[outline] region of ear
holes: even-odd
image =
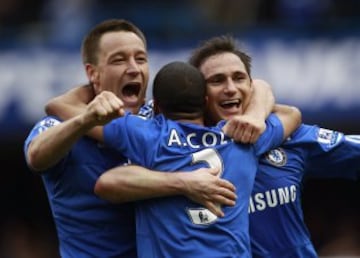
[[[93,85],[96,95],[100,91],[99,84],[99,74],[96,68],[96,67],[91,64],[87,63],[85,66],[86,74],[91,85]]]

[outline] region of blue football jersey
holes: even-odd
[[[136,257],[135,221],[134,206],[130,204],[113,204],[96,196],[94,192],[94,185],[99,176],[105,171],[113,167],[126,163],[127,159],[110,149],[87,137],[83,137],[76,143],[68,154],[55,166],[45,171],[41,175],[47,194],[58,236],[60,253],[62,258],[85,257],[115,257],[119,258],[128,257]],[[36,124],[25,141],[24,150],[26,155],[29,144],[36,135],[61,122],[54,117],[46,117]]]
[[[221,168],[221,176],[236,185],[238,198],[235,207],[223,207],[225,218],[219,218],[203,207],[182,196],[177,196],[158,198],[138,202],[136,208],[136,222],[138,254],[140,258],[192,257],[251,257],[248,227],[249,225],[248,212],[249,198],[253,185],[259,156],[282,142],[283,134],[283,128],[276,116],[272,115],[267,122],[267,129],[255,145],[248,145],[236,144],[222,133],[221,128],[224,122],[220,123],[217,127],[208,128],[190,123],[182,123],[169,120],[160,114],[153,119],[147,119],[129,114],[123,118],[117,119],[104,126],[104,135],[105,143],[123,153],[135,164],[162,171],[190,171],[204,166]]]
[[[154,104],[152,99],[150,100],[145,104],[147,105],[142,106],[139,111],[138,114],[139,115],[145,117],[150,118],[154,117]]]
[[[360,136],[346,136],[339,132],[303,124],[279,147],[272,150],[265,154],[260,160],[253,190],[250,200],[249,212],[250,218],[250,232],[253,257],[271,257],[275,258],[282,257],[302,257],[306,258],[317,257],[309,232],[304,222],[301,204],[301,190],[304,177],[340,177],[352,179],[358,178],[358,174],[360,167]]]

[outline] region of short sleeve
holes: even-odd
[[[284,129],[282,124],[279,118],[274,114],[270,114],[268,118],[267,118],[265,122],[266,124],[266,129],[259,138],[255,145],[254,144],[256,154],[259,156],[274,148],[279,146],[283,141]]]

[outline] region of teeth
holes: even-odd
[[[238,100],[227,100],[222,102],[221,105],[225,105],[234,104],[238,105],[240,102],[240,100],[236,99]]]
[[[140,83],[134,82],[130,82],[125,85],[134,86],[140,86]]]

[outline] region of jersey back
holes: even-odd
[[[235,143],[221,132],[221,126],[209,128],[188,123],[179,123],[168,120],[160,115],[149,121],[136,117],[131,116],[116,120],[106,126],[104,132],[105,142],[126,155],[133,163],[141,165],[151,169],[170,172],[175,171],[190,171],[202,167],[219,167],[221,177],[230,181],[236,186],[238,198],[235,207],[222,207],[226,217],[219,218],[203,207],[182,196],[176,196],[153,199],[139,202],[136,209],[137,240],[139,257],[219,257],[250,257],[250,243],[248,231],[248,211],[249,198],[254,180],[259,154],[273,146],[280,143],[282,136],[282,130],[269,129],[264,135],[263,140],[256,145],[241,145]]]

